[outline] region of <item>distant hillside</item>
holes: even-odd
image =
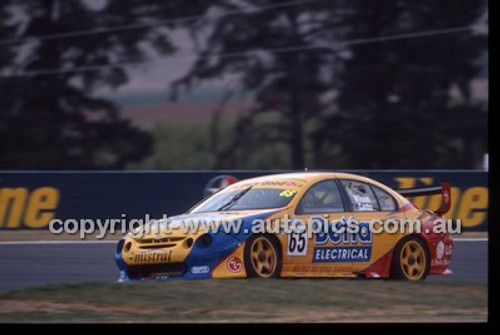
[[[203,122],[208,122],[211,118],[214,110],[218,109],[227,91],[223,89],[198,89],[186,94],[181,95],[177,101],[170,101],[166,90],[149,91],[132,93],[119,93],[105,96],[105,98],[111,100],[121,108],[120,112],[123,117],[130,120],[135,124],[143,128],[148,128],[158,122],[176,122],[181,121],[188,122],[192,121]],[[488,101],[488,86],[489,56],[487,52],[478,59],[481,69],[476,78],[471,83],[472,96],[475,100]],[[244,94],[230,100],[223,109],[223,115],[224,119],[230,121],[236,119],[252,106],[255,92],[247,90]],[[451,90],[452,95],[459,94],[457,88]]]

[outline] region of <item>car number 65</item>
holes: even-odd
[[[305,256],[307,253],[307,244],[308,246],[307,232],[303,231],[305,232],[290,232],[288,236],[288,247],[287,254],[290,256]]]

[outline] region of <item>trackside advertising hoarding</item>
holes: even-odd
[[[159,218],[164,214],[171,216],[184,212],[207,195],[221,187],[236,181],[257,176],[292,171],[202,171],[142,172],[36,172],[32,171],[20,172],[0,172],[0,229],[48,229],[49,222],[53,219],[65,220],[70,219],[119,219],[125,217],[143,219],[147,213],[153,218]],[[438,185],[442,182],[450,182],[452,186],[452,206],[447,218],[462,219],[462,231],[487,231],[488,185],[488,174],[484,171],[450,170],[340,170],[366,176],[381,182],[395,189],[402,189]],[[421,208],[438,209],[440,202],[440,195],[433,195],[411,199],[416,206]]]

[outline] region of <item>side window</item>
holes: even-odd
[[[370,185],[361,182],[350,180],[342,180],[341,182],[345,189],[351,203],[354,212],[379,211],[379,206],[376,198],[370,186]]]
[[[330,213],[343,212],[345,211],[343,201],[337,184],[332,180],[326,180],[313,185],[305,194],[297,206],[297,214],[318,213]]]
[[[372,186],[374,190],[376,196],[380,205],[381,210],[384,211],[391,211],[396,210],[397,206],[395,201],[393,197],[385,191],[375,186]]]

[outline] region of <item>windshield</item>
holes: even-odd
[[[268,209],[284,207],[293,199],[297,191],[293,190],[274,188],[248,188],[217,193],[207,199],[190,211],[190,213],[211,212],[220,212],[232,210]]]

